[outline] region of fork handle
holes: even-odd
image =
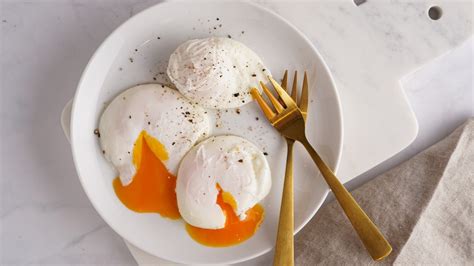
[[[294,207],[293,184],[293,148],[294,140],[287,139],[287,146],[288,150],[287,157],[285,174],[279,220],[277,238],[273,266],[294,266]]]
[[[359,236],[370,255],[375,260],[381,260],[390,254],[392,250],[391,246],[376,226],[358,204],[356,201],[334,174],[311,145],[305,137],[301,142],[308,152],[319,169],[322,175],[334,194],[337,200]]]

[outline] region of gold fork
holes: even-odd
[[[277,237],[274,260],[274,265],[281,265],[294,266],[294,239],[293,235],[294,227],[294,207],[293,184],[293,147],[295,140],[290,138],[285,137],[287,144],[287,157],[285,174],[281,205]],[[305,120],[308,103],[308,97],[307,86],[303,86],[298,108],[302,111],[303,118]],[[292,99],[297,103],[297,73],[295,70],[291,94]],[[287,90],[288,71],[286,69],[282,82],[283,89]],[[261,82],[262,89],[266,91],[266,93],[273,96],[269,91],[269,89]],[[278,101],[275,97],[271,97],[271,101]],[[305,72],[304,79],[307,79]],[[307,85],[307,82],[302,83]]]
[[[279,101],[272,93],[262,82],[260,83],[264,92],[267,96],[274,107],[276,112],[266,103],[256,88],[251,88],[251,94],[257,101],[265,115],[273,126],[285,137],[302,143],[319,169],[326,182],[333,192],[337,200],[356,231],[367,250],[374,260],[380,260],[391,254],[392,248],[380,231],[361,208],[352,196],[322,159],[306,138],[305,131],[305,119],[303,113],[294,100],[287,93],[272,77],[268,77],[279,97]],[[303,88],[308,86],[307,77],[303,82]],[[276,256],[282,256],[282,254]]]

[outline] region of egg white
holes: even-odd
[[[191,149],[183,159],[178,171],[176,190],[178,206],[181,215],[186,222],[197,227],[209,229],[217,229],[225,227],[226,218],[221,208],[216,202],[218,194],[217,184],[226,192],[231,194],[237,206],[234,210],[241,220],[246,217],[245,212],[259,202],[269,193],[271,186],[271,175],[268,163],[263,153],[253,144],[247,140],[236,136],[218,136],[208,138]]]
[[[209,133],[209,124],[208,117],[204,109],[191,103],[177,91],[160,84],[147,84],[133,87],[118,95],[108,106],[102,115],[99,126],[100,142],[105,158],[112,163],[118,172],[122,185],[127,185],[131,183],[136,171],[133,161],[133,154],[134,144],[138,136],[143,130],[163,144],[170,158],[163,162],[170,173],[176,174],[179,163],[183,157],[195,143]]]
[[[192,101],[198,103],[207,108],[219,109],[239,107],[251,101],[252,97],[249,93],[250,88],[254,87],[258,88],[258,82],[267,80],[266,76],[270,75],[270,71],[265,67],[261,59],[250,49],[243,44],[232,39],[219,37],[212,37],[210,38],[190,40],[182,44],[174,51],[170,57],[167,72],[170,79],[181,93]]]

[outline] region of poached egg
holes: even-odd
[[[105,158],[111,162],[118,171],[121,182],[125,186],[131,183],[139,165],[138,161],[134,162],[133,155],[134,145],[142,131],[146,131],[145,139],[150,147],[157,157],[163,160],[165,165],[170,172],[175,173],[182,158],[197,141],[208,135],[210,128],[208,118],[204,109],[191,103],[178,92],[163,85],[157,84],[147,84],[133,87],[118,95],[109,105],[104,112],[100,120],[99,131],[101,135],[100,142]],[[163,146],[164,151],[158,152],[158,146]]]
[[[176,219],[180,217],[178,209],[175,190],[176,184],[176,174],[179,163],[186,152],[200,139],[207,135],[209,131],[209,123],[207,114],[202,108],[192,104],[178,92],[163,85],[155,84],[147,84],[131,88],[118,95],[108,106],[101,117],[99,128],[102,151],[106,159],[110,161],[117,170],[119,177],[114,180],[113,184],[115,192],[124,205],[130,209],[139,212],[156,212],[165,217]]]
[[[182,161],[178,171],[178,177],[176,187],[178,206],[182,218],[192,226],[205,229],[225,229],[229,211],[224,209],[220,203],[226,203],[231,206],[230,212],[241,221],[245,221],[248,217],[248,212],[269,193],[271,186],[271,177],[269,165],[262,151],[249,141],[240,137],[227,135],[223,136],[210,137],[192,148]]]
[[[253,100],[249,92],[250,88],[254,87],[258,88],[258,82],[265,79],[270,73],[256,53],[243,44],[230,38],[216,37],[210,37],[210,38],[190,40],[182,44],[174,51],[170,57],[167,72],[170,79],[181,93],[192,101],[205,107],[214,109],[233,108],[239,107]]]

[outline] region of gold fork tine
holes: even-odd
[[[288,94],[272,77],[268,76],[267,76],[270,81],[275,89],[279,96],[285,104],[287,108],[292,108],[296,107],[296,103]]]
[[[267,118],[268,119],[271,121],[273,117],[277,116],[276,115],[273,111],[267,104],[262,97],[259,92],[256,88],[251,88],[250,92],[252,96],[257,102]]]
[[[306,117],[308,106],[308,100],[309,96],[308,91],[308,83],[307,74],[305,70],[304,74],[304,78],[303,83],[302,90],[299,103],[299,107],[302,112],[303,116]]]
[[[294,76],[292,89],[291,96],[296,103],[297,101],[297,71],[295,71]]]
[[[282,84],[281,85],[284,90],[287,90],[287,82],[288,74],[288,70],[285,70],[284,75],[282,80]]]
[[[288,77],[288,70],[285,70],[283,78],[281,81],[281,85],[283,89],[289,92],[287,89]],[[278,98],[279,102],[286,108],[286,106],[283,101],[279,96]],[[294,100],[296,101],[295,98]]]
[[[261,86],[264,92],[267,96],[275,108],[277,113],[277,114],[282,112],[284,108],[283,107],[278,100],[272,93],[265,85],[263,82],[260,82],[260,86]]]

